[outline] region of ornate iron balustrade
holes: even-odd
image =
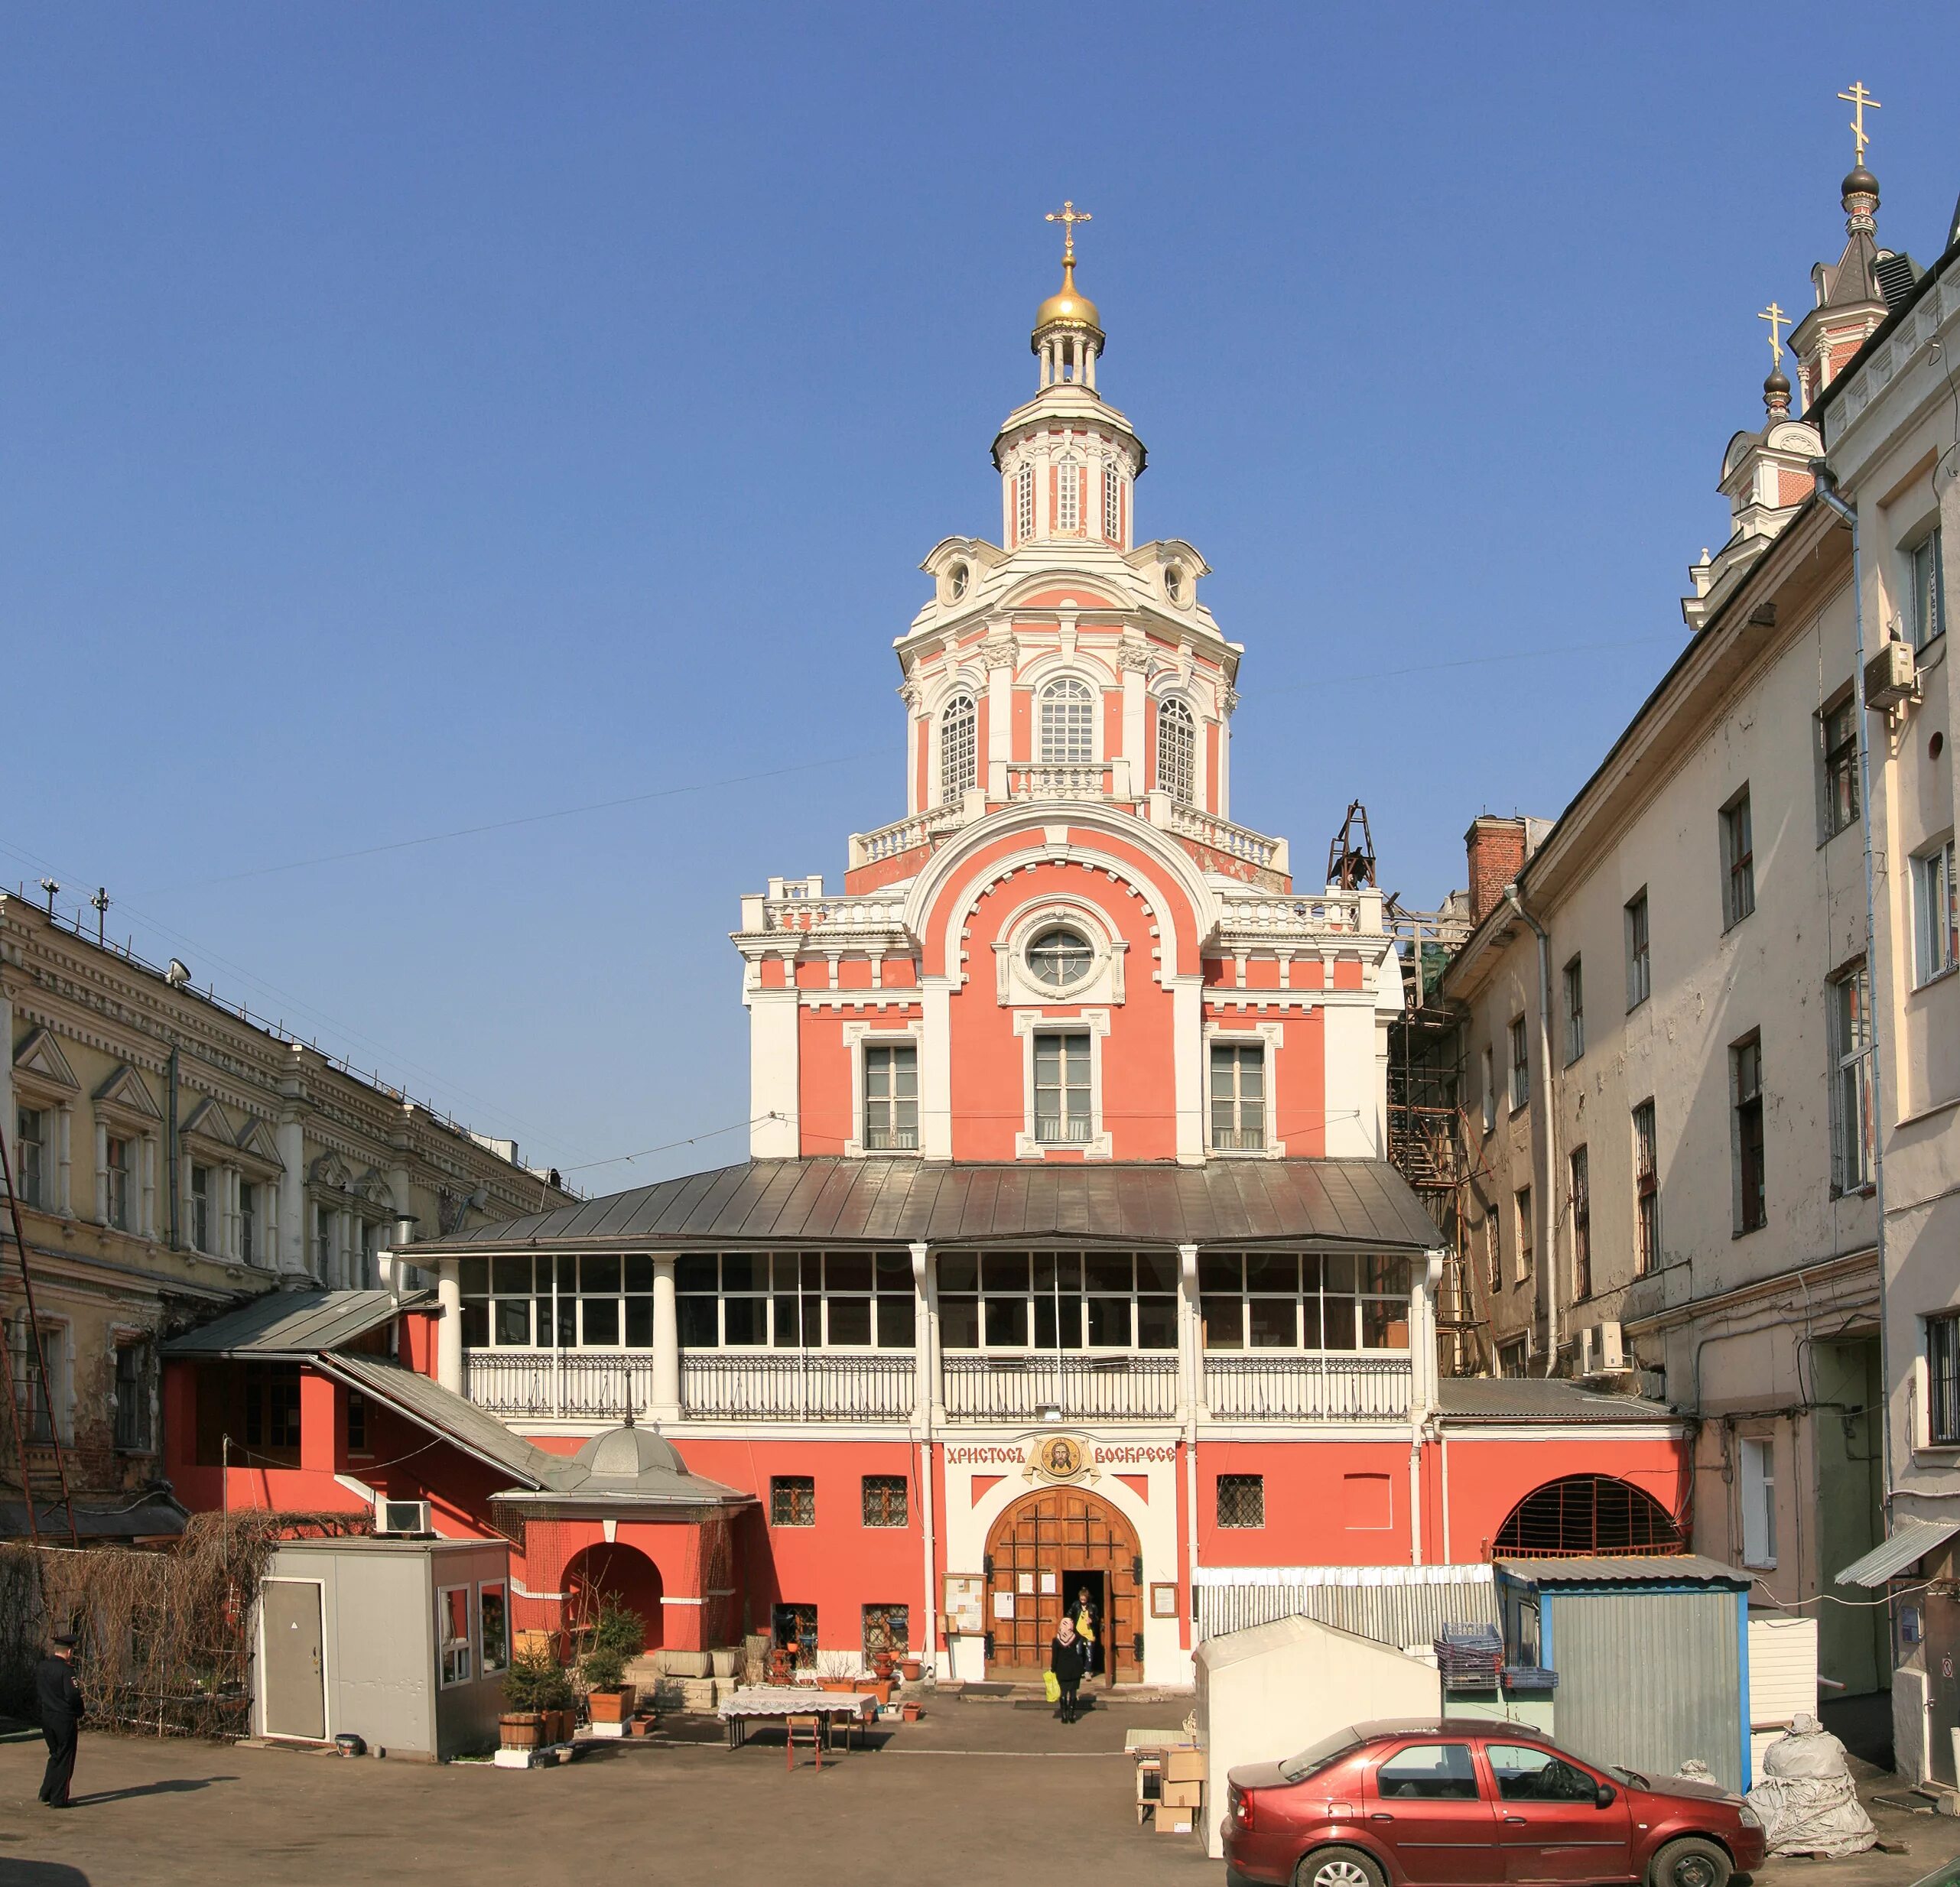
[[[1104,1356],[1054,1353],[1026,1356],[947,1355],[942,1358],[943,1395],[949,1420],[1038,1420],[1046,1410],[1065,1419],[1175,1418],[1178,1401],[1178,1364],[1174,1354]]]
[[[504,1417],[618,1421],[631,1409],[636,1418],[645,1416],[652,1405],[653,1357],[650,1351],[519,1350],[484,1348],[465,1352],[465,1382],[466,1398],[478,1407]]]
[[[1247,1355],[1206,1353],[1203,1362],[1205,1404],[1213,1418],[1275,1420],[1386,1421],[1407,1419],[1412,1387],[1412,1362],[1406,1353],[1295,1353]]]
[[[819,1353],[697,1351],[684,1353],[681,1360],[682,1406],[688,1418],[740,1418],[754,1417],[810,1421],[906,1421],[915,1411],[915,1359],[912,1352]]]

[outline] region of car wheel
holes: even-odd
[[[1734,1869],[1729,1856],[1717,1843],[1701,1837],[1688,1837],[1669,1843],[1656,1856],[1649,1872],[1650,1887],[1727,1887]]]
[[[1332,1846],[1317,1850],[1301,1858],[1294,1876],[1295,1887],[1386,1887],[1386,1876],[1378,1862],[1364,1851],[1349,1846]]]

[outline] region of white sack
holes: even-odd
[[[1843,1746],[1838,1739],[1822,1729],[1814,1716],[1799,1713],[1789,1731],[1767,1748],[1763,1761],[1764,1778],[1745,1798],[1763,1823],[1768,1848],[1772,1854],[1813,1853],[1837,1859],[1868,1850],[1877,1843],[1876,1830],[1858,1798]]]

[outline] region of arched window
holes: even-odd
[[[966,791],[974,784],[977,757],[977,710],[973,697],[964,692],[954,696],[942,711],[940,725],[940,804],[959,804]]]
[[[1498,1556],[1525,1557],[1605,1554],[1671,1554],[1685,1550],[1679,1525],[1656,1499],[1632,1483],[1608,1476],[1578,1475],[1556,1479],[1536,1488],[1514,1507],[1497,1534],[1494,1550]]]
[[[1039,706],[1039,760],[1045,764],[1087,764],[1094,761],[1094,697],[1087,684],[1077,677],[1065,676],[1050,682],[1042,693]]]
[[[1163,700],[1158,708],[1156,765],[1156,789],[1169,793],[1175,800],[1188,804],[1195,800],[1195,726],[1190,710],[1182,700],[1172,697]]]

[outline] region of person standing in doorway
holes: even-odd
[[[1104,1668],[1100,1609],[1094,1600],[1088,1585],[1080,1587],[1071,1615],[1077,1636],[1083,1641],[1087,1653],[1087,1671],[1090,1675],[1101,1675]]]
[[[1056,1714],[1065,1723],[1074,1723],[1079,1713],[1078,1689],[1089,1661],[1088,1647],[1076,1631],[1073,1619],[1065,1615],[1051,1645],[1049,1667],[1059,1686],[1060,1697]]]
[[[36,1669],[37,1695],[44,1736],[50,1752],[40,1795],[41,1802],[53,1808],[67,1809],[84,1704],[72,1665],[76,1641],[73,1632],[64,1630],[54,1634],[49,1655],[40,1660]]]

